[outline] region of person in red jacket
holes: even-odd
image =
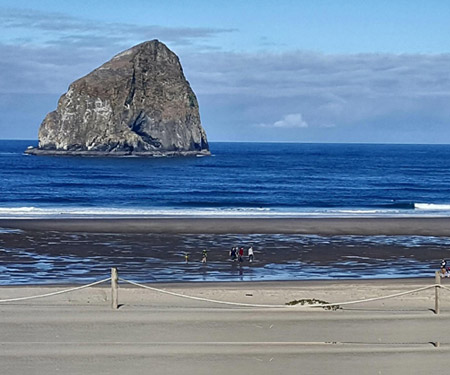
[[[238,254],[238,258],[239,262],[243,262],[244,248],[242,247],[240,247]]]

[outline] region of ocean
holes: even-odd
[[[144,158],[132,157],[110,158],[31,156],[22,153],[30,145],[36,146],[36,141],[4,141],[0,142],[0,218],[34,218],[171,217],[190,216],[213,217],[448,217],[450,213],[450,145],[312,144],[270,143],[210,143],[212,157],[164,158]],[[262,235],[194,235],[91,233],[27,232],[0,228],[0,285],[88,283],[108,276],[109,267],[118,266],[122,277],[141,282],[208,281],[250,281],[416,277],[433,277],[442,257],[450,257],[450,238],[415,236],[372,236]],[[246,246],[250,244],[255,247],[255,262],[238,265],[228,259],[230,246]],[[199,263],[202,248],[209,249],[208,264]],[[185,253],[190,255],[190,262],[185,262]]]
[[[36,145],[36,141],[4,141],[0,142],[0,217],[89,217],[114,216],[127,217],[156,215],[271,216],[317,216],[321,217],[374,216],[448,216],[450,212],[450,145],[316,144],[264,143],[210,143],[212,157],[168,158],[138,158],[40,157],[24,155],[23,151],[30,145]]]

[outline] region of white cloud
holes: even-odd
[[[302,114],[298,113],[293,113],[295,114],[288,114],[283,116],[283,118],[272,123],[262,123],[256,124],[257,127],[268,128],[306,128],[308,127],[308,123],[303,119]]]
[[[308,127],[308,126],[307,122],[303,119],[301,114],[299,113],[294,113],[296,114],[291,114],[285,115],[282,119],[277,121],[273,123],[273,127],[278,128],[304,128]]]

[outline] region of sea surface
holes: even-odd
[[[28,145],[37,145],[36,141],[3,141],[0,146],[0,218],[133,217],[171,216],[264,217],[426,217],[450,216],[450,145],[307,144],[273,143],[210,143],[212,157],[164,158],[146,158],[132,157],[112,158],[29,156],[23,153]],[[0,285],[25,284],[85,283],[107,277],[111,266],[118,266],[122,276],[140,282],[201,281],[237,281],[419,277],[433,277],[441,258],[450,256],[450,238],[411,236],[366,236],[236,235],[135,235],[72,233],[30,233],[0,228]],[[227,259],[230,246],[247,246],[251,244],[255,247],[255,262],[238,264]],[[199,263],[202,248],[209,249],[208,264]],[[189,263],[185,262],[185,253],[189,253]]]
[[[36,141],[4,141],[0,142],[0,217],[74,217],[119,216],[126,217],[155,215],[274,216],[424,216],[450,216],[450,145],[306,144],[270,143],[210,143],[212,157],[164,158],[142,158],[134,157],[112,158],[29,156],[22,153],[28,145],[37,145]]]

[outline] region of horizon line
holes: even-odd
[[[208,141],[208,143],[231,143],[246,144],[250,143],[281,144],[331,144],[329,145],[338,144],[343,144],[366,145],[437,145],[435,146],[442,145],[440,146],[450,145],[450,143],[418,143],[406,142],[402,143],[396,142],[374,142],[354,141],[344,142],[346,141],[338,142],[334,141],[332,142],[326,141],[322,142],[312,141],[253,141],[233,141],[221,140],[219,141],[216,140],[212,141]],[[0,138],[0,141],[21,141],[38,142],[38,139],[29,139],[7,138]]]

